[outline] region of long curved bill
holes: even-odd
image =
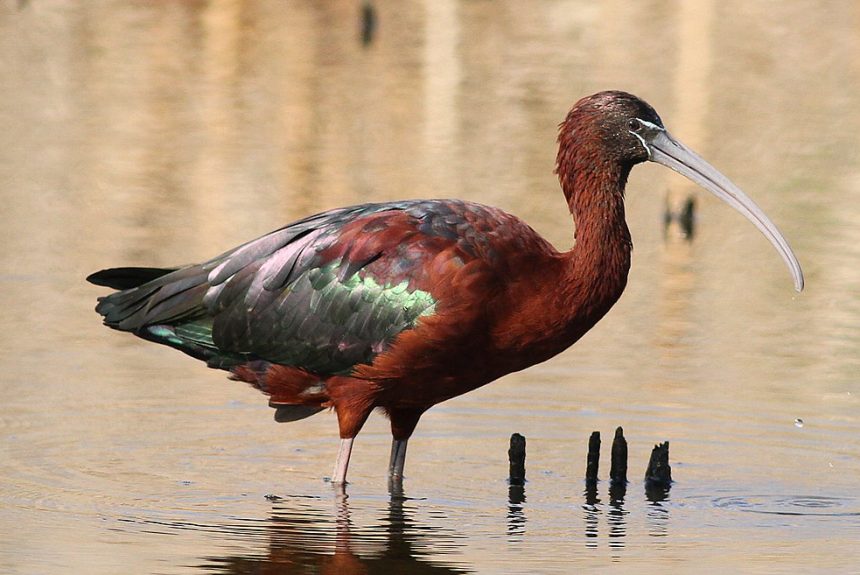
[[[727,178],[692,150],[675,139],[666,130],[659,130],[650,135],[647,146],[650,153],[650,160],[670,168],[696,183],[733,207],[751,221],[775,247],[787,265],[793,277],[795,288],[798,292],[803,291],[804,281],[802,270],[790,246],[776,226],[753,201]]]

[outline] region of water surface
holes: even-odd
[[[354,2],[68,2],[32,0],[0,3],[0,366],[0,571],[7,573],[568,573],[588,568],[636,571],[847,572],[860,563],[860,352],[860,137],[858,43],[859,10],[853,2],[532,2],[378,2],[371,39],[363,41],[360,5]],[[91,307],[102,290],[82,281],[93,270],[116,265],[166,266],[201,260],[314,211],[360,202],[423,197],[460,197],[502,207],[524,218],[562,249],[571,246],[573,230],[553,173],[556,125],[577,98],[604,88],[628,89],[654,104],[673,133],[711,160],[759,202],[788,236],[807,274],[807,290],[798,296],[777,254],[747,221],[659,166],[637,167],[628,186],[628,218],[636,247],[628,290],[607,317],[574,348],[546,363],[434,408],[423,419],[410,446],[404,491],[389,495],[384,477],[389,439],[385,418],[373,416],[356,444],[346,495],[325,484],[337,447],[336,418],[325,413],[300,423],[276,425],[263,397],[178,353],[102,328]],[[625,493],[585,493],[582,479],[587,436],[602,430],[605,444],[620,424],[630,440],[631,482]],[[652,444],[670,439],[675,484],[668,493],[647,493],[640,481]],[[508,437],[515,431],[528,437],[528,481],[522,493],[506,485]],[[692,240],[662,226],[664,209],[692,195],[697,203]]]

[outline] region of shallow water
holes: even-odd
[[[34,0],[0,3],[0,366],[0,573],[567,573],[591,567],[630,572],[849,572],[860,562],[860,303],[860,136],[857,7],[850,2],[546,2],[378,3],[373,38],[364,46],[356,2],[67,2]],[[777,254],[744,218],[658,166],[637,167],[628,186],[628,218],[636,246],[628,290],[610,314],[576,346],[553,360],[436,407],[424,417],[411,443],[404,491],[389,495],[385,479],[389,441],[386,420],[374,415],[357,441],[346,496],[325,483],[338,444],[333,415],[277,426],[263,396],[173,351],[101,328],[92,307],[101,290],[82,281],[93,270],[115,265],[170,265],[204,259],[301,216],[338,205],[410,197],[461,197],[502,207],[523,217],[560,247],[570,246],[573,232],[553,174],[555,127],[576,98],[609,87],[629,90],[651,101],[674,134],[708,158],[758,201],[788,236],[807,274],[807,291],[797,296]],[[622,497],[603,482],[586,494],[582,478],[588,433],[604,433],[603,479],[607,476],[609,440],[619,424],[630,441],[630,483]],[[668,493],[646,493],[641,479],[652,444],[669,439],[675,483]],[[513,431],[528,437],[527,482],[522,493],[507,485],[507,441]],[[697,201],[695,235],[689,241],[661,225],[665,204],[680,204],[691,193]]]

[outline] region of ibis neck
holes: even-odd
[[[587,317],[595,322],[601,318],[620,296],[626,284],[631,259],[632,243],[625,219],[624,200],[623,192],[631,168],[613,163],[584,162],[576,171],[565,172],[560,180],[575,224],[575,245],[566,255],[566,286],[563,305],[571,306],[580,317]]]
[[[600,166],[587,164],[575,174],[559,165],[560,180],[576,224],[575,246],[566,253],[548,252],[545,258],[530,257],[521,267],[525,274],[520,280],[511,284],[508,299],[504,299],[491,335],[501,354],[494,365],[504,373],[518,370],[549,358],[570,346],[589,330],[615,303],[625,287],[630,264],[631,241],[624,217],[623,190],[629,170],[603,171]]]
[[[630,169],[611,164],[605,167],[591,168],[577,172],[576,176],[566,181],[562,181],[563,189],[576,227],[574,237],[576,241],[575,250],[584,244],[591,249],[608,248],[609,244],[622,243],[630,251],[630,234],[625,220],[624,199],[624,190]]]

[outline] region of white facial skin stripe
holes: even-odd
[[[651,122],[643,120],[639,118],[634,118],[638,121],[643,125],[646,130],[653,131],[665,131],[665,129]],[[643,136],[636,132],[629,130],[629,134],[630,133],[640,140],[648,155],[648,159],[651,160],[651,150]]]

